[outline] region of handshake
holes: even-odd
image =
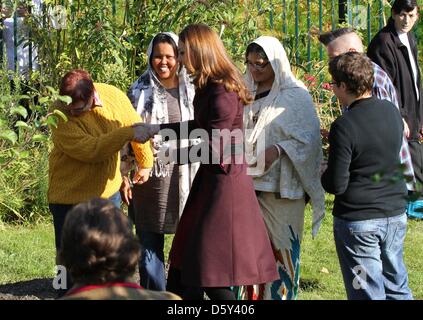
[[[144,143],[146,142],[160,131],[160,125],[158,124],[137,123],[132,126],[134,129],[134,136],[133,140],[137,142]]]

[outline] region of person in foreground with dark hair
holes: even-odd
[[[169,292],[161,292],[146,290],[129,280],[134,273],[138,264],[140,253],[139,243],[132,232],[128,218],[110,200],[95,198],[87,202],[79,204],[72,209],[67,215],[63,229],[62,243],[59,257],[60,261],[70,273],[75,284],[63,299],[72,300],[181,300],[178,296]]]
[[[334,219],[334,238],[348,299],[375,300],[396,299],[400,300],[413,299],[408,284],[408,277],[403,258],[403,246],[406,233],[407,218],[405,214],[407,190],[399,168],[399,152],[401,145],[403,125],[399,111],[389,102],[370,96],[374,80],[372,63],[364,54],[353,52],[349,52],[330,60],[329,71],[333,80],[333,90],[342,105],[347,107],[348,111],[336,119],[331,126],[329,137],[330,149],[327,169],[322,176],[322,184],[326,191],[335,195],[333,211]],[[384,121],[379,121],[382,113]]]
[[[423,110],[421,76],[418,61],[417,43],[416,38],[412,33],[412,29],[418,19],[419,13],[419,8],[416,0],[397,0],[392,4],[391,15],[386,26],[377,33],[370,43],[368,49],[367,54],[372,60],[383,68],[390,77],[396,89],[398,96],[400,113],[409,127],[408,143],[418,188],[423,185],[423,146],[421,142],[423,131]],[[413,193],[412,200],[418,200],[408,205],[408,214],[413,217],[423,218],[423,213],[414,210],[415,206],[419,207],[423,206],[423,198],[421,190],[417,189],[418,193]]]

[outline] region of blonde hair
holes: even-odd
[[[194,85],[198,88],[202,88],[206,86],[209,81],[217,83],[223,84],[227,91],[236,92],[244,105],[249,104],[253,101],[252,95],[247,88],[242,75],[229,57],[222,42],[217,33],[208,26],[204,24],[192,24],[185,27],[179,35],[179,40],[185,44],[185,65],[188,72],[194,76]]]

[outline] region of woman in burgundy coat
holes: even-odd
[[[278,278],[270,242],[256,197],[252,180],[246,173],[247,166],[241,153],[241,160],[236,150],[242,143],[233,139],[217,149],[212,143],[212,130],[228,130],[232,132],[243,132],[243,105],[251,102],[251,98],[241,75],[228,56],[222,42],[216,33],[206,25],[200,24],[186,26],[179,36],[179,58],[193,78],[196,91],[194,102],[194,120],[189,122],[189,131],[195,128],[203,130],[209,138],[206,142],[209,150],[208,162],[203,160],[195,178],[175,236],[170,254],[170,266],[167,289],[181,295],[186,299],[202,298],[197,293],[203,289],[211,299],[236,299],[229,287],[270,282]],[[156,133],[161,129],[174,129],[180,137],[179,129],[174,125],[147,125],[149,135]],[[229,148],[229,157],[223,157]]]

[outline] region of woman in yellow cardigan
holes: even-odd
[[[119,152],[125,143],[137,139],[139,129],[134,124],[142,121],[135,111],[126,95],[115,87],[106,84],[94,83],[88,73],[83,70],[72,70],[62,78],[59,94],[72,97],[72,103],[68,105],[59,104],[55,106],[67,115],[68,121],[59,120],[57,128],[52,128],[52,139],[54,145],[49,158],[49,179],[48,198],[49,206],[54,222],[56,250],[59,251],[63,224],[67,213],[74,205],[98,197],[110,199],[116,206],[120,208],[120,195],[119,191],[122,181],[120,170],[120,161]],[[153,157],[149,143],[141,144],[133,142],[133,147],[141,172],[141,182],[148,180],[149,170],[153,163]]]

